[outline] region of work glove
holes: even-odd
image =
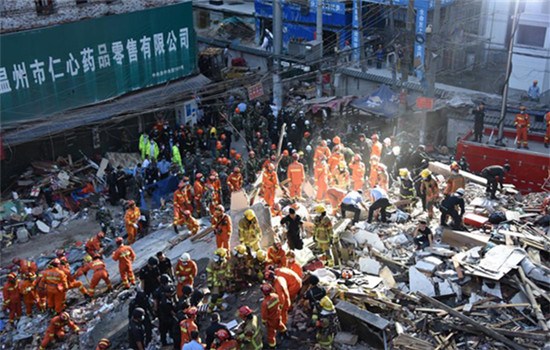
[[[134,228],[138,228],[138,224],[136,223],[134,223],[133,226]]]

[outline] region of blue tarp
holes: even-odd
[[[366,97],[359,98],[352,102],[351,105],[356,108],[375,114],[389,118],[395,117],[398,113],[399,109],[399,98],[398,94],[393,92],[387,85],[383,85]]]
[[[178,177],[171,175],[166,178],[155,183],[150,185],[145,186],[146,189],[153,188],[152,199],[152,208],[159,208],[161,204],[161,198],[168,200],[173,193],[177,188],[179,181]],[[141,199],[141,209],[147,209],[147,205],[144,200],[142,192]]]

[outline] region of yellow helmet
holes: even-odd
[[[234,248],[237,253],[242,255],[246,253],[246,246],[242,244],[237,245],[235,248]]]
[[[86,263],[88,263],[92,261],[92,259],[91,255],[87,254],[83,257],[83,261]]]
[[[420,174],[422,178],[426,179],[427,178],[433,173],[428,169],[423,169],[425,170],[422,170]]]
[[[320,304],[320,306],[325,310],[330,311],[334,311],[335,309],[334,305],[332,301],[329,296],[325,296],[321,299]]]
[[[219,248],[215,250],[215,255],[217,255],[221,257],[221,258],[225,258],[227,256],[227,252],[225,248]]]
[[[399,169],[399,176],[402,177],[408,177],[409,175],[409,173],[408,169],[404,168],[400,168],[402,169]]]
[[[326,209],[324,205],[318,204],[320,205],[317,205],[314,209],[315,212],[319,214],[326,212]]]
[[[265,250],[261,250],[261,249],[256,252],[257,261],[258,260],[260,262],[264,262],[266,260],[267,256],[267,254]]]
[[[251,209],[247,209],[246,211],[245,209],[244,216],[249,220],[251,220],[255,218],[256,216],[253,210]]]

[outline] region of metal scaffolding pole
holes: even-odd
[[[274,52],[274,62],[273,85],[273,102],[279,114],[281,112],[283,104],[283,93],[282,82],[280,73],[281,67],[282,41],[282,19],[281,0],[273,0],[273,30]]]

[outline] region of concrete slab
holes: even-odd
[[[369,273],[367,274],[378,276],[380,271],[381,266],[379,262],[376,260],[371,258],[365,257],[361,257],[359,260],[359,268],[362,272]]]
[[[434,286],[430,278],[425,275],[416,268],[412,266],[409,270],[409,287],[411,292],[421,292],[429,296],[434,296],[436,295]]]

